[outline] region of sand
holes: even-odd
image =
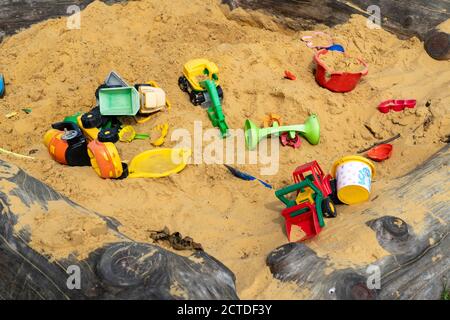
[[[338,51],[328,51],[327,53],[321,56],[321,59],[330,71],[331,70],[337,72],[345,72],[354,73],[361,72],[365,67],[358,59],[348,56]]]
[[[221,165],[191,164],[180,174],[164,179],[131,179],[116,181],[99,179],[92,168],[65,167],[52,161],[42,143],[42,137],[51,124],[77,111],[89,111],[95,102],[94,91],[110,70],[115,70],[130,83],[140,83],[154,79],[164,88],[172,103],[171,112],[162,112],[146,124],[135,126],[139,133],[149,132],[153,126],[166,122],[170,123],[169,138],[175,128],[184,128],[193,133],[195,121],[201,120],[205,129],[211,126],[205,111],[191,104],[186,94],[180,91],[177,84],[184,63],[192,58],[205,57],[219,64],[225,97],[223,108],[230,128],[243,128],[246,117],[260,124],[266,114],[272,112],[281,115],[284,124],[300,124],[312,113],[318,114],[322,128],[320,145],[313,146],[304,141],[300,149],[284,148],[280,149],[280,168],[276,175],[263,177],[276,188],[290,184],[292,172],[296,166],[316,159],[325,171],[329,170],[334,160],[398,133],[403,137],[394,142],[393,158],[376,165],[377,175],[372,196],[376,196],[396,178],[411,170],[443,146],[450,127],[450,62],[430,59],[417,38],[402,41],[385,31],[368,29],[364,18],[355,15],[348,23],[329,29],[320,25],[317,30],[329,32],[352,56],[363,58],[369,65],[369,75],[350,93],[336,94],[319,87],[312,73],[312,52],[300,38],[308,33],[284,30],[261,12],[229,11],[214,0],[192,0],[188,7],[183,0],[164,1],[148,0],[110,6],[95,1],[82,12],[81,30],[67,30],[65,17],[43,22],[6,39],[0,45],[0,70],[6,77],[7,95],[0,102],[0,147],[15,152],[35,156],[33,160],[0,154],[1,158],[14,163],[85,207],[115,218],[122,223],[121,231],[134,240],[150,242],[151,230],[169,229],[190,236],[202,245],[207,252],[220,260],[236,274],[238,294],[244,299],[301,299],[310,297],[309,289],[292,284],[282,284],[272,278],[264,262],[268,253],[287,242],[280,212],[282,205],[270,190],[255,182],[237,180]],[[338,218],[326,221],[327,226],[319,237],[306,243],[321,256],[328,258],[330,268],[363,266],[388,254],[376,242],[375,235],[365,224],[366,217],[359,213],[365,206],[340,207]],[[418,100],[417,108],[401,113],[380,114],[376,108],[380,101],[393,98],[413,98]],[[122,159],[128,161],[139,152],[154,148],[149,141],[135,141],[130,144],[118,144]],[[239,165],[242,170],[258,176],[263,165]],[[55,249],[36,240],[31,243],[37,249],[51,254]],[[75,251],[89,251],[94,237],[89,237]],[[294,82],[283,79],[284,70],[291,70],[299,78]],[[423,225],[422,215],[418,215],[415,227]],[[175,143],[168,140],[163,147],[171,147]],[[22,108],[32,108],[30,115],[23,112]],[[5,118],[12,112],[18,112],[13,118]],[[57,251],[54,256],[69,254]]]

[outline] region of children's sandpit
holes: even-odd
[[[321,124],[321,144],[314,146],[304,141],[299,149],[281,148],[279,167],[274,175],[262,176],[261,171],[267,164],[240,164],[239,168],[268,182],[277,189],[290,184],[292,171],[299,165],[316,159],[327,173],[335,160],[398,134],[400,138],[393,142],[394,151],[390,159],[376,165],[377,176],[372,183],[372,200],[378,196],[398,178],[411,171],[444,146],[450,129],[450,61],[434,61],[427,55],[419,39],[400,40],[386,31],[367,28],[365,18],[355,15],[348,23],[331,28],[317,25],[317,30],[331,34],[337,43],[343,45],[350,56],[362,58],[369,66],[369,74],[349,93],[337,94],[320,87],[314,79],[313,49],[308,48],[300,39],[311,32],[294,32],[277,26],[261,12],[231,11],[214,0],[193,0],[188,7],[182,0],[160,2],[149,0],[109,6],[95,1],[82,12],[80,29],[69,30],[66,26],[67,18],[53,19],[38,24],[4,40],[0,45],[0,70],[5,76],[7,94],[0,101],[0,147],[35,159],[24,159],[0,153],[0,158],[13,163],[81,205],[114,218],[121,223],[120,231],[136,241],[152,242],[151,233],[165,227],[190,236],[210,254],[229,267],[235,275],[239,297],[245,299],[298,299],[312,296],[308,288],[275,280],[266,265],[266,257],[271,251],[287,242],[280,204],[273,192],[257,183],[235,179],[222,164],[197,163],[189,165],[179,174],[159,179],[102,180],[91,167],[69,167],[53,162],[41,140],[51,124],[79,111],[88,112],[95,104],[94,91],[112,69],[130,83],[143,83],[153,78],[164,88],[172,104],[171,112],[160,112],[147,123],[136,125],[137,131],[150,133],[155,124],[169,123],[170,129],[164,147],[176,146],[169,138],[174,129],[183,128],[193,134],[195,121],[202,121],[204,131],[212,126],[203,108],[193,106],[177,84],[184,62],[203,56],[218,64],[225,96],[223,106],[229,128],[242,128],[247,117],[260,124],[267,113],[277,113],[287,123],[302,123],[311,114],[317,114]],[[375,217],[360,214],[370,206],[369,202],[361,205],[339,207],[339,217],[327,220],[327,226],[318,237],[305,243],[321,257],[326,258],[330,269],[342,269],[365,266],[388,255],[365,222]],[[51,231],[45,239],[46,223],[53,231],[59,222],[72,214],[53,208],[48,216],[20,217],[18,226],[31,228],[31,246],[37,251],[58,258],[69,253],[67,246],[74,242],[74,249],[83,259],[92,248],[95,241],[106,242],[114,239],[98,221],[87,227],[88,219],[79,220],[71,226],[63,224],[64,232]],[[425,229],[426,210],[420,207],[420,199],[411,199],[411,210],[402,210],[401,217],[418,231]],[[396,99],[417,99],[417,107],[402,112],[380,113],[376,107],[381,101]],[[122,160],[129,161],[137,154],[154,148],[148,140],[138,140],[128,144],[117,144]],[[290,81],[282,78],[286,69],[296,74],[298,80]],[[33,227],[37,235],[33,242]]]

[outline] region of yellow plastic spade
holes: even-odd
[[[186,166],[192,151],[189,149],[154,149],[142,153],[133,158],[129,165],[129,178],[156,178],[165,177],[182,171]]]

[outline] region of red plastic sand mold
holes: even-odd
[[[383,102],[378,106],[378,110],[382,113],[387,113],[392,110],[392,111],[399,112],[403,111],[406,108],[415,108],[417,101],[413,99],[408,99],[406,100],[388,100]]]

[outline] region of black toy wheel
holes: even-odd
[[[205,97],[203,92],[198,92],[192,91],[190,95],[190,99],[192,103],[196,106],[200,105],[206,101]]]
[[[102,122],[102,118],[100,114],[100,113],[93,112],[89,112],[82,115],[81,120],[83,127],[87,129],[94,128],[101,126]]]
[[[129,174],[128,165],[126,163],[122,162],[122,164],[123,172],[121,176],[116,179],[118,180],[122,180],[127,178]]]
[[[116,128],[105,128],[100,131],[98,135],[98,140],[101,142],[108,142],[115,143],[120,140],[119,139],[118,129]]]
[[[322,211],[325,217],[328,218],[335,218],[337,215],[336,207],[334,205],[331,199],[329,198],[327,198],[323,200],[322,205]]]
[[[185,78],[187,77],[181,76],[178,81],[178,84],[180,88],[183,92],[188,92],[188,90],[189,84],[187,79]]]
[[[334,204],[336,205],[343,204],[339,199],[337,195],[337,181],[336,179],[332,179],[331,181],[330,179],[330,185],[332,193],[331,193],[329,197],[330,197],[333,203]]]
[[[224,96],[222,87],[221,86],[217,86],[217,91],[220,99],[223,100]]]

